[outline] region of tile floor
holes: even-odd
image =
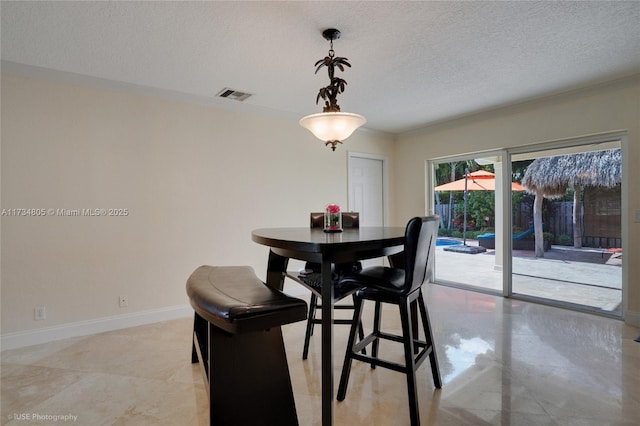
[[[634,341],[640,330],[612,319],[430,284],[426,291],[444,384],[441,391],[434,390],[427,361],[419,371],[419,398],[422,425],[640,425],[640,343]],[[1,352],[1,425],[53,424],[96,425],[208,425],[207,399],[199,368],[190,364],[191,318],[176,320]],[[374,370],[355,361],[346,400],[335,404],[335,425],[409,425],[404,375],[379,368]],[[309,359],[301,361],[304,326],[303,322],[283,327],[300,425],[320,424],[319,333],[315,334]],[[335,360],[336,382],[341,366],[347,327],[337,326]],[[399,330],[396,310],[390,309],[383,314],[383,322],[392,330]],[[399,347],[390,344],[380,349],[391,357],[400,357]]]

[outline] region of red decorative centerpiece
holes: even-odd
[[[342,217],[340,207],[336,204],[328,204],[325,210],[324,219],[324,232],[342,232]]]

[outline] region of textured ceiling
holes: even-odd
[[[266,2],[188,2],[184,1],[166,2],[50,2],[1,1],[1,55],[4,69],[65,75],[86,82],[107,83],[128,90],[141,90],[234,109],[259,110],[295,117],[322,111],[314,102],[319,88],[329,83],[324,69],[314,76],[314,63],[326,55],[330,45],[320,36],[323,29],[335,26],[343,36],[333,44],[337,56],[347,57],[352,65],[339,75],[349,83],[345,92],[337,98],[343,111],[365,114],[368,128],[394,134],[444,120],[640,73],[640,2],[394,2]],[[244,102],[214,98],[225,86],[255,94]]]

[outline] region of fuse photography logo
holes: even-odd
[[[33,423],[45,423],[49,424],[54,423],[75,423],[79,417],[77,415],[69,414],[57,414],[35,413],[26,412],[24,413],[13,413],[8,415],[7,417],[9,421],[13,420],[14,421],[19,422],[23,421]]]

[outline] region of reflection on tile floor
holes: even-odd
[[[444,385],[441,391],[433,389],[428,362],[420,368],[418,389],[421,421],[426,425],[640,425],[640,343],[634,341],[640,331],[612,319],[430,284],[427,295]],[[199,369],[190,363],[191,318],[176,320],[1,352],[1,425],[47,424],[104,425],[208,425],[207,400]],[[380,368],[373,370],[361,363],[354,362],[346,401],[335,404],[335,425],[409,425],[404,375]],[[320,381],[319,332],[314,335],[308,361],[301,361],[304,326],[303,322],[283,327],[300,425],[320,424]],[[348,327],[336,326],[334,363],[337,383]],[[398,314],[394,308],[383,313],[383,322],[390,330],[399,332]],[[401,347],[384,343],[380,351],[386,356],[399,359]]]

